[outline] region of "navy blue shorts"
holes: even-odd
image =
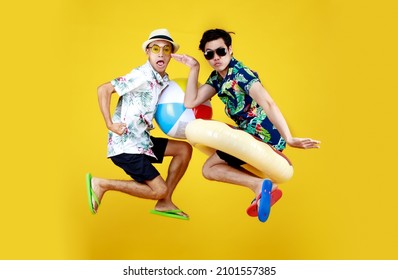
[[[167,138],[159,138],[151,136],[151,139],[154,145],[153,144],[152,150],[157,158],[152,157],[144,154],[127,154],[125,153],[110,157],[114,164],[118,166],[124,170],[126,174],[133,178],[136,182],[143,182],[147,180],[151,180],[161,174],[158,171],[153,165],[153,163],[162,163],[164,156],[168,140]]]

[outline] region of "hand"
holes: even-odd
[[[120,136],[126,132],[127,130],[126,124],[122,123],[113,123],[108,127],[109,129],[110,130],[116,134]]]
[[[307,149],[316,148],[320,148],[320,146],[319,146],[321,142],[317,140],[315,140],[308,138],[298,138],[294,137],[287,141],[287,143],[288,145],[295,148]]]
[[[172,57],[179,62],[183,63],[184,64],[190,68],[196,67],[199,66],[199,62],[194,58],[185,54],[181,55],[182,54],[171,54]]]

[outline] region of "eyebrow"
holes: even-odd
[[[214,51],[221,48],[222,49],[226,49],[228,48],[224,46],[220,46],[214,49],[207,48],[206,47],[205,52],[208,51]]]

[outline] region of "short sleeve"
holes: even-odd
[[[244,91],[248,93],[253,84],[257,82],[260,82],[260,80],[257,73],[253,71],[246,67],[242,67],[244,68],[241,68],[235,77],[236,81],[237,82],[239,87],[243,89]]]
[[[146,84],[147,79],[141,72],[134,69],[129,73],[124,76],[118,77],[111,81],[111,83],[114,87],[119,96],[122,96],[127,93],[135,90]]]
[[[218,80],[217,78],[218,76],[216,71],[213,71],[210,75],[206,82],[206,84],[207,84],[213,87],[217,92],[219,87],[218,84]]]

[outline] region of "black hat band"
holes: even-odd
[[[175,42],[172,40],[173,39],[169,37],[164,35],[157,35],[152,37],[148,40],[159,39],[163,39],[168,40],[172,42]]]

